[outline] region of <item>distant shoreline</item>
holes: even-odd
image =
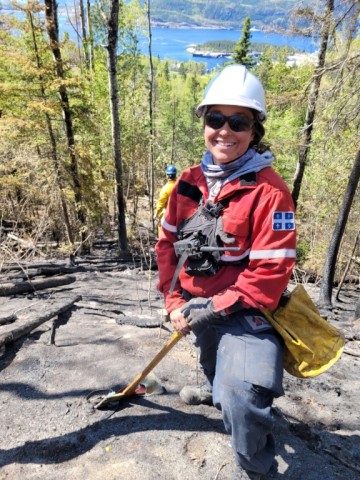
[[[224,26],[223,24],[219,25],[211,24],[196,24],[181,22],[182,23],[174,22],[163,22],[151,20],[151,27],[156,28],[164,29],[185,30],[214,30],[233,31],[237,31],[241,32],[243,27],[239,27]],[[294,36],[289,32],[279,32],[278,30],[267,27],[263,28],[253,27],[249,30],[252,32],[259,32],[271,34],[280,34],[286,36]]]
[[[209,70],[229,60],[225,58],[219,58],[218,53],[229,53],[233,47],[225,44],[238,42],[241,35],[240,30],[221,29],[189,28],[189,24],[177,24],[177,26],[183,28],[171,28],[169,23],[165,24],[158,22],[152,25],[153,54],[161,59],[170,59],[181,62],[194,61],[206,63]],[[287,47],[292,50],[288,54],[296,54],[299,52],[310,53],[315,51],[316,49],[309,39],[288,35],[283,35],[279,33],[273,33],[253,29],[251,39],[252,49],[258,52],[263,51],[260,45],[271,45],[276,49]],[[192,55],[187,48],[191,48],[202,51],[210,51],[211,55],[205,57],[203,54],[197,57]],[[142,54],[148,54],[148,41],[142,37],[140,41]],[[219,42],[224,42],[223,48],[220,48]]]
[[[204,25],[185,23],[169,22],[165,22],[151,21],[151,27],[169,29],[177,29],[182,30],[187,29],[220,30],[234,30],[234,31],[238,30],[237,28],[227,27],[223,25],[204,24]]]

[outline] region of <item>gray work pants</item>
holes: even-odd
[[[236,463],[247,470],[266,475],[272,464],[275,454],[275,446],[272,430],[274,422],[271,406],[274,398],[283,395],[282,380],[283,373],[282,352],[282,341],[277,334],[260,314],[254,315],[242,311],[226,317],[194,333],[196,337],[195,344],[200,349],[200,363],[208,380],[213,389],[213,403],[221,411],[226,431],[232,436],[232,445],[235,455]]]

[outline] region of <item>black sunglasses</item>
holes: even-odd
[[[251,129],[254,124],[254,121],[243,114],[235,114],[230,116],[226,116],[219,112],[210,112],[205,115],[205,124],[210,127],[214,129],[220,129],[227,122],[231,130],[235,132],[247,131]]]

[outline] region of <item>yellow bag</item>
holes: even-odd
[[[304,378],[316,376],[324,372],[334,364],[340,357],[344,349],[345,339],[342,333],[321,317],[316,307],[302,285],[298,285],[289,295],[287,303],[273,311],[268,310],[262,311],[269,322],[282,337],[284,341],[284,367],[287,372],[296,377]]]

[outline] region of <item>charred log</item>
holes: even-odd
[[[35,292],[39,290],[42,290],[70,284],[76,281],[76,278],[73,276],[61,276],[63,277],[58,277],[42,280],[25,281],[20,283],[14,284],[0,284],[0,296],[7,296],[30,292]]]
[[[28,321],[20,326],[13,329],[1,335],[0,336],[0,346],[13,342],[23,336],[28,334],[36,328],[42,324],[56,316],[60,315],[71,308],[77,301],[81,300],[81,296],[76,296],[72,298],[63,302],[52,308],[50,307],[46,314],[34,318]]]

